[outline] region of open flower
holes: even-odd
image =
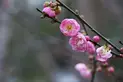
[[[81,52],[85,52],[86,51],[87,43],[86,45],[87,42],[85,37],[82,33],[78,32],[76,36],[74,36],[69,39],[69,43],[72,47],[73,50]]]
[[[43,8],[42,12],[46,14],[50,17],[55,17],[56,15],[54,10],[50,7],[46,7],[44,8]]]
[[[79,63],[75,65],[75,69],[79,72],[82,77],[86,78],[90,78],[91,76],[91,70],[83,63]]]
[[[94,44],[92,42],[88,41],[87,42],[87,52],[90,54],[94,54],[96,49],[95,48]]]
[[[75,19],[64,19],[61,23],[60,25],[60,29],[63,34],[67,36],[75,36],[78,32],[80,30],[80,26]]]
[[[97,49],[96,51],[97,55],[96,59],[99,61],[103,62],[107,61],[110,57],[112,57],[111,51],[109,47],[105,45],[103,46],[102,46],[98,48]]]

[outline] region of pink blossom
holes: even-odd
[[[97,35],[93,37],[94,42],[99,42],[100,41],[100,37]]]
[[[79,72],[82,77],[86,78],[90,78],[91,76],[91,70],[83,63],[79,63],[75,65],[75,69]]]
[[[96,49],[95,48],[94,44],[92,42],[88,41],[87,42],[87,52],[90,54],[94,54]]]
[[[77,32],[79,33],[77,35],[70,38],[69,43],[71,45],[73,50],[81,52],[85,52],[86,50],[87,45],[86,44],[87,42],[85,36],[81,33]]]
[[[78,32],[80,30],[80,26],[75,19],[64,19],[61,23],[60,25],[60,29],[63,34],[67,36],[75,36]]]
[[[43,12],[49,16],[50,17],[55,17],[56,15],[54,10],[50,7],[47,7],[43,8],[42,12]]]
[[[108,59],[112,57],[111,51],[109,47],[105,46],[102,46],[98,48],[97,49],[96,51],[97,55],[96,59],[99,61],[104,62],[108,60]]]
[[[80,71],[80,75],[85,78],[91,78],[91,70],[87,69],[86,70],[82,70]]]
[[[80,71],[88,68],[86,66],[84,63],[79,63],[75,65],[75,69],[78,71]]]

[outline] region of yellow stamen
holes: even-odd
[[[69,31],[72,29],[72,25],[68,25],[67,28],[68,32]]]

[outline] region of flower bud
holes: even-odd
[[[48,7],[50,4],[50,2],[46,1],[43,5],[43,7]]]
[[[114,48],[110,45],[107,46],[111,49],[112,49]]]
[[[112,67],[109,67],[107,68],[108,72],[113,73],[115,69],[113,68],[115,67],[110,66]]]
[[[85,37],[87,41],[91,40],[90,37],[91,36],[85,36]]]
[[[120,51],[123,53],[123,47],[119,49],[121,50]]]
[[[89,57],[89,60],[93,60],[94,58],[94,56],[93,55],[89,55],[88,59]]]
[[[104,62],[102,65],[105,67],[107,67],[109,65],[108,62]]]
[[[56,6],[55,10],[54,8],[56,15],[57,15],[61,13],[61,7],[60,6]]]
[[[96,35],[96,36],[93,37],[93,41],[95,42],[99,42],[100,41],[100,37]]]
[[[100,66],[98,66],[96,70],[97,72],[101,72],[102,71],[102,67]]]

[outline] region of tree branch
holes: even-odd
[[[109,44],[116,50],[120,53],[122,53],[118,47],[113,44],[113,43],[109,41],[110,40],[105,37],[95,29],[90,26],[85,20],[81,18],[79,14],[75,14],[77,13],[75,12],[70,8],[59,0],[55,0],[59,3],[60,3],[61,7],[62,6],[69,11],[79,19],[81,23],[83,23],[90,29],[95,33],[98,35],[105,41]]]
[[[119,55],[116,53],[112,51],[111,53],[117,57],[119,58],[123,58],[123,56]],[[59,24],[61,24],[61,21],[58,20],[54,18],[47,16],[49,18],[55,21]],[[100,47],[101,45],[97,43],[93,42],[95,41],[89,40],[98,46]],[[44,14],[40,9],[36,8],[37,11],[43,14]]]
[[[92,75],[91,82],[94,82],[95,77],[96,73],[97,63],[96,59],[94,58],[93,62],[93,66]]]

